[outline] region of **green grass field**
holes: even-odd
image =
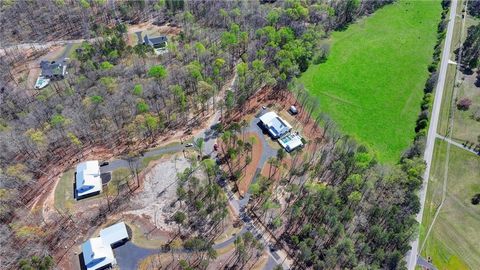
[[[353,135],[362,142],[370,146],[374,150],[381,161],[396,162],[404,150],[411,144],[414,133],[415,121],[419,112],[419,107],[423,92],[423,87],[428,76],[427,67],[431,61],[436,38],[436,31],[441,11],[440,1],[400,1],[380,9],[372,15],[352,25],[345,31],[332,33],[331,51],[327,61],[323,64],[312,66],[299,79],[313,95],[319,98],[321,110],[329,114],[340,127],[343,132]]]
[[[480,269],[480,235],[477,230],[480,226],[480,205],[471,205],[471,199],[476,193],[480,193],[480,157],[457,147],[451,145],[448,169],[447,196],[444,204],[421,253],[424,258],[431,257],[435,266],[439,269]],[[437,139],[435,148],[425,207],[420,236],[420,245],[422,244],[427,230],[441,201],[447,148],[447,144]]]
[[[455,80],[456,82],[456,97],[459,99],[466,97],[471,99],[474,102],[468,111],[460,111],[455,107],[453,107],[454,113],[454,122],[452,135],[452,139],[461,142],[469,141],[472,142],[477,142],[478,138],[477,137],[480,132],[480,123],[476,121],[472,118],[473,113],[480,108],[480,88],[475,86],[475,78],[476,74],[468,75],[464,74],[459,71],[456,78],[457,66],[453,65],[449,65],[447,75],[444,97],[442,101],[442,108],[438,130],[437,132],[442,135],[446,134],[450,116],[453,91]],[[461,34],[462,20],[456,20],[454,35],[453,39],[451,59],[454,59],[453,51],[461,45],[460,38]],[[480,23],[480,19],[476,19],[468,15],[465,22],[465,31],[462,42],[466,39],[466,32],[468,27]],[[460,17],[462,13],[462,9],[456,9]]]
[[[73,193],[74,174],[75,170],[71,169],[63,173],[56,187],[54,197],[54,206],[59,210],[73,209],[75,201]]]

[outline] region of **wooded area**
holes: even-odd
[[[61,240],[69,231],[46,229],[53,226],[41,220],[41,215],[29,213],[28,205],[43,191],[41,187],[53,167],[77,156],[85,148],[103,147],[109,149],[126,146],[125,154],[149,147],[159,138],[172,131],[190,129],[198,126],[200,117],[217,107],[226,113],[242,107],[261,86],[271,86],[281,98],[290,90],[307,100],[307,94],[288,83],[306,69],[312,60],[327,57],[328,50],[319,49],[320,39],[332,31],[342,29],[359,17],[370,13],[392,1],[281,1],[265,5],[255,1],[82,1],[2,1],[0,7],[2,45],[62,39],[97,38],[93,41],[84,41],[69,64],[69,74],[65,80],[55,82],[34,96],[12,79],[11,68],[23,53],[20,47],[8,51],[2,57],[0,107],[1,224],[0,255],[0,268],[15,268],[21,258],[54,253],[56,245],[47,246],[40,238]],[[311,153],[295,152],[289,174],[283,175],[279,182],[264,177],[258,182],[251,210],[272,226],[292,253],[299,267],[372,269],[379,268],[398,269],[410,239],[416,233],[414,215],[420,207],[416,193],[422,182],[421,144],[408,153],[395,168],[385,167],[377,163],[370,153],[351,138],[338,132],[328,117],[317,118],[324,128],[323,135]],[[225,217],[225,200],[214,183],[198,187],[187,170],[178,193],[179,198],[191,207],[173,217],[180,226],[195,228],[218,223]],[[160,22],[170,22],[182,27],[182,33],[169,39],[168,53],[155,58],[145,45],[128,46],[124,39],[129,25],[151,19]],[[192,239],[185,244],[202,256],[213,256],[207,236]],[[252,253],[258,245],[247,235],[235,244],[239,248],[237,265],[243,263],[250,255],[245,252],[245,245]],[[277,203],[276,189],[279,185],[287,193],[287,204],[280,213],[266,214]],[[239,77],[233,91],[227,91],[225,99],[219,102],[214,97],[223,90],[226,81],[236,72]],[[237,140],[228,146],[237,151],[251,151],[245,142],[240,150]],[[55,224],[69,227],[68,217],[59,217]],[[239,129],[229,126],[224,129],[235,135]],[[215,167],[203,161],[207,173]],[[203,205],[199,198],[209,199],[209,205]]]

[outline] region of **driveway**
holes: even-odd
[[[255,174],[251,183],[252,184],[257,181],[262,169],[267,161],[271,157],[275,157],[278,150],[274,149],[268,144],[267,140],[270,140],[270,138],[266,137],[259,125],[260,120],[259,119],[262,115],[268,112],[268,110],[264,110],[262,109],[250,122],[248,126],[245,131],[248,132],[256,133],[260,139],[259,143],[262,144],[263,151],[260,158]],[[247,191],[243,199],[239,201],[239,206],[242,207],[246,206],[248,203],[251,195],[249,191]]]
[[[160,155],[169,153],[173,153],[182,151],[185,147],[184,145],[178,144],[179,145],[175,145],[157,148],[149,150],[146,152],[141,156],[135,158],[134,162],[138,165],[146,158]],[[110,172],[120,168],[129,168],[129,161],[125,159],[117,159],[109,161],[109,164],[101,167],[101,171],[104,172]]]
[[[139,262],[150,255],[157,254],[157,253],[166,252],[161,249],[149,249],[140,247],[136,245],[133,242],[129,241],[121,246],[114,249],[114,252],[117,263],[121,270],[131,270],[136,269]]]
[[[155,249],[145,248],[138,246],[131,241],[129,241],[121,246],[114,249],[114,252],[117,263],[121,270],[130,270],[137,269],[138,263],[142,260],[151,255],[156,254],[163,253],[167,253],[172,252],[161,249]],[[213,249],[221,249],[226,247],[234,242],[236,238],[242,235],[248,230],[244,227],[239,233],[223,242],[213,245]],[[189,251],[182,249],[172,251],[175,253],[184,253]]]

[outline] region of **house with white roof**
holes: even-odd
[[[124,222],[120,222],[104,229],[100,230],[100,237],[92,238],[88,240],[82,245],[82,249],[85,268],[88,270],[96,270],[109,268],[117,263],[113,253],[113,249],[117,244],[123,243],[129,239],[128,233]]]
[[[77,165],[75,175],[75,183],[76,199],[78,200],[86,197],[91,196],[98,194],[102,191],[102,183],[99,163],[96,159],[96,161],[89,161],[83,162]]]
[[[289,123],[280,117],[274,112],[268,112],[264,114],[259,118],[262,124],[268,131],[271,137],[275,139],[281,137],[290,131],[292,127]]]
[[[104,243],[101,237],[95,237],[97,238],[92,238],[86,241],[82,246],[83,256],[86,270],[91,270],[104,269],[116,264],[116,260],[114,256],[112,248]]]
[[[303,145],[302,137],[299,134],[295,133],[290,133],[280,138],[279,139],[278,141],[281,146],[288,152],[290,152],[296,149],[297,148],[304,146]]]

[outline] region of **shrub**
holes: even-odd
[[[463,98],[457,102],[457,107],[459,110],[466,111],[469,109],[472,103],[472,101],[468,98]]]
[[[479,108],[473,113],[472,117],[473,119],[480,122],[480,108]]]
[[[105,61],[100,64],[100,68],[104,70],[109,70],[114,67],[113,66],[110,62],[106,61]]]

